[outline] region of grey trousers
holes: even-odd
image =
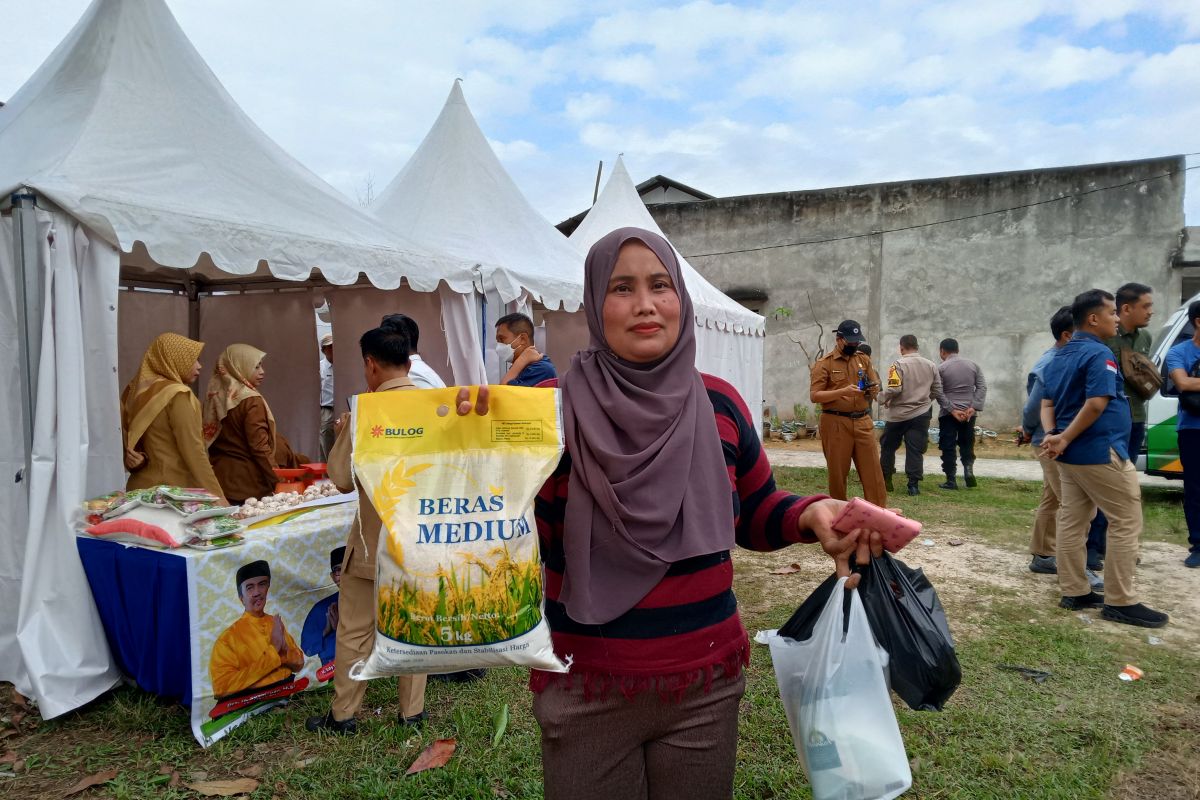
[[[541,728],[545,800],[727,800],[732,797],[737,744],[738,708],[745,689],[744,674],[732,679],[717,677],[706,694],[702,679],[688,689],[681,702],[664,702],[654,690],[639,693],[631,700],[615,689],[606,697],[585,702],[580,690],[570,691],[553,682],[534,697],[533,712]]]

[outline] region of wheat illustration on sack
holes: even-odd
[[[351,667],[351,678],[362,679],[404,673],[444,672],[510,665],[565,672],[566,667],[554,654],[543,612],[543,575],[532,506],[534,497],[562,456],[560,399],[557,390],[492,386],[489,414],[460,416],[452,412],[458,389],[366,394],[354,399],[354,469],[383,521],[376,566],[376,638],[371,657]]]

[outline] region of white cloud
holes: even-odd
[[[608,114],[613,108],[613,100],[608,94],[584,93],[576,96],[569,97],[566,102],[565,113],[573,122],[579,123]]]
[[[512,162],[527,159],[540,154],[537,144],[521,139],[505,142],[489,138],[488,143],[502,162]]]
[[[1200,43],[1183,44],[1168,53],[1153,55],[1138,65],[1130,76],[1130,83],[1139,89],[1160,92],[1178,91],[1195,95],[1200,71]]]
[[[382,186],[405,163],[438,114],[455,77],[461,77],[470,107],[514,178],[549,219],[561,219],[587,206],[597,163],[624,151],[635,180],[660,172],[716,194],[739,194],[1130,158],[1200,150],[1200,97],[1193,78],[1200,73],[1200,0],[863,0],[806,0],[803,4],[781,0],[692,0],[667,7],[658,0],[516,0],[503,4],[479,0],[448,4],[398,4],[390,0],[367,0],[341,5],[294,0],[283,15],[275,4],[222,0],[168,0],[182,27],[239,104],[279,144],[352,198],[369,174]],[[6,47],[0,50],[0,100],[9,96],[86,9],[89,0],[39,0],[38,4],[0,3]],[[1187,198],[1194,222],[1200,223],[1200,191]]]
[[[1116,53],[1103,47],[1084,48],[1063,44],[1056,44],[1039,53],[1031,54],[1035,56],[1022,64],[1016,71],[1028,83],[1039,89],[1061,89],[1080,83],[1100,82],[1118,75],[1139,58],[1138,54]]]

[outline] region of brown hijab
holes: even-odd
[[[588,624],[604,624],[627,612],[660,582],[673,562],[731,549],[734,544],[732,492],[712,406],[695,363],[696,346],[692,305],[679,263],[670,244],[659,235],[637,228],[622,228],[605,235],[590,249],[585,263],[584,308],[590,334],[589,348],[576,354],[562,382],[565,430],[572,461],[565,518],[564,546],[566,563],[561,599],[571,619]],[[635,240],[651,248],[670,274],[680,300],[680,336],[671,351],[658,361],[641,364],[622,360],[611,351],[604,336],[603,307],[609,281],[622,245]]]
[[[135,448],[150,425],[177,394],[188,393],[191,397],[192,405],[199,411],[199,403],[185,382],[204,347],[202,343],[174,333],[163,333],[156,338],[145,353],[138,372],[123,391],[121,399],[121,408],[126,448]]]

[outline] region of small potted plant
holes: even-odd
[[[781,423],[781,437],[784,442],[792,442],[795,438],[797,422],[788,420]]]
[[[776,414],[771,417],[770,424],[770,430],[773,437],[777,438],[780,436],[782,427],[780,417]]]

